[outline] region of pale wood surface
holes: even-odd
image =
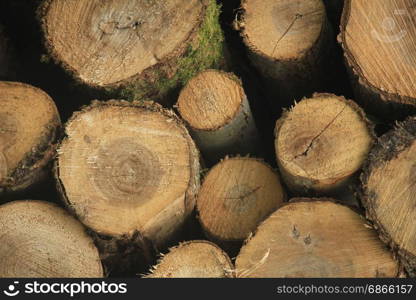
[[[210,170],[203,183],[197,198],[197,208],[199,215],[199,219],[205,231],[215,239],[225,242],[228,241],[241,241],[247,238],[251,232],[254,232],[260,222],[266,218],[280,206],[285,199],[285,194],[278,175],[264,162],[251,158],[233,158],[229,159],[225,159]]]
[[[328,201],[302,199],[302,201],[291,203],[279,209],[266,220],[258,229],[255,235],[243,247],[236,261],[236,273],[238,277],[395,277],[398,273],[398,265],[390,253],[379,239],[376,232],[366,223],[365,219],[347,207]]]
[[[371,85],[384,92],[415,98],[416,90],[414,79],[416,75],[416,62],[414,54],[416,47],[416,22],[413,16],[415,8],[413,0],[392,0],[378,1],[358,0],[348,1],[349,14],[345,18],[345,31],[343,35],[343,41],[347,57],[357,73]]]
[[[19,167],[25,168],[22,164],[25,159],[30,158],[32,153],[36,156],[38,165],[34,164],[26,167],[23,173],[31,172],[29,167],[35,169],[39,167],[44,166],[50,161],[51,157],[42,161],[42,153],[33,153],[44,147],[48,148],[48,143],[53,143],[54,136],[53,132],[60,124],[60,120],[58,112],[54,102],[46,93],[35,87],[21,83],[4,81],[0,83],[0,186],[7,183],[14,172]],[[19,181],[17,177],[13,180]]]
[[[27,201],[22,200],[8,203],[0,206],[0,277],[76,277],[103,277],[103,270],[98,252],[92,240],[87,234],[83,226],[63,209],[51,203],[31,200]]]
[[[166,59],[187,39],[202,16],[203,6],[200,0],[172,0],[168,1],[120,0],[103,1],[99,0],[78,0],[74,1],[60,0],[47,0],[43,6],[44,14],[43,23],[48,45],[54,56],[86,83],[103,86],[125,80]]]
[[[289,60],[298,59],[304,56],[306,52],[312,48],[320,36],[326,18],[324,5],[322,0],[244,0],[243,5],[246,12],[244,20],[244,34],[250,47],[266,56],[280,60]]]
[[[193,208],[195,191],[199,183],[199,169],[198,154],[194,145],[185,128],[173,114],[154,104],[143,105],[125,102],[110,101],[106,104],[95,104],[74,116],[66,125],[66,132],[68,136],[63,142],[58,151],[59,178],[64,188],[68,202],[83,222],[97,232],[113,236],[131,235],[137,230],[156,243],[162,242],[180,226]]]
[[[287,183],[295,190],[311,189],[318,191],[325,191],[335,187],[341,182],[346,180],[361,168],[371,148],[374,138],[372,130],[361,109],[351,101],[329,94],[315,94],[313,98],[303,100],[296,104],[290,111],[286,112],[276,124],[275,138],[275,145],[277,161]]]
[[[233,266],[230,259],[227,254],[214,244],[206,241],[189,241],[170,249],[169,253],[163,255],[157,266],[156,264],[151,271],[151,274],[146,277],[155,278],[218,278],[233,277]]]

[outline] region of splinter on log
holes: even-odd
[[[51,56],[77,79],[88,86],[130,99],[152,98],[156,100],[167,101],[178,88],[198,72],[208,68],[221,68],[224,64],[224,50],[223,35],[219,22],[220,9],[215,0],[168,0],[159,1],[137,0],[77,0],[73,1],[61,0],[44,0],[39,12],[47,47]]]
[[[293,193],[301,195],[309,192],[319,194],[336,194],[346,188],[354,179],[356,172],[360,170],[374,142],[373,127],[365,116],[361,108],[352,101],[330,94],[314,94],[313,98],[303,100],[295,105],[291,110],[284,113],[280,120],[276,122],[275,137],[275,146],[277,161],[284,180]]]
[[[368,218],[372,220],[382,239],[398,254],[410,275],[416,278],[416,229],[415,225],[416,215],[416,159],[416,117],[412,117],[397,126],[396,129],[384,135],[370,153],[369,159],[361,177],[363,185],[362,195],[361,199],[366,209]]]
[[[178,109],[181,116],[186,122],[190,128],[191,133],[200,149],[205,159],[213,164],[217,162],[222,158],[229,154],[257,154],[260,141],[255,123],[250,108],[249,104],[240,80],[232,74],[213,70],[206,70],[190,80],[180,94],[178,102]]]
[[[415,5],[414,0],[389,0],[379,1],[357,0],[346,0],[341,25],[340,41],[344,49],[345,56],[355,88],[357,101],[372,113],[381,117],[391,119],[397,119],[416,112],[416,87],[414,79],[416,75],[416,58],[414,54],[416,50],[416,22],[414,17]]]
[[[26,277],[44,278],[69,277],[73,278],[86,277],[103,277],[103,270],[97,249],[83,226],[63,209],[55,205],[44,201],[23,200],[6,203],[0,206],[0,277]]]
[[[42,180],[49,170],[48,166],[52,159],[55,152],[57,135],[60,127],[60,118],[54,102],[46,93],[39,89],[29,85],[15,82],[0,82],[0,199],[2,195],[21,192],[27,189]]]
[[[273,95],[284,105],[291,104],[294,99],[300,99],[304,96],[309,96],[315,91],[320,89],[325,77],[324,65],[326,56],[330,49],[331,28],[326,16],[325,6],[321,0],[242,0],[242,14],[236,25],[239,29],[249,52],[249,56],[254,66],[260,71]]]
[[[285,193],[281,185],[278,175],[265,163],[257,159],[251,158],[237,157],[223,160],[210,170],[203,183],[197,198],[197,210],[199,214],[199,219],[203,229],[208,237],[233,253],[234,248],[239,248],[244,240],[257,228],[258,224],[264,220],[280,206],[285,199]]]
[[[236,277],[299,277],[335,278],[346,277],[362,278],[369,277],[395,277],[399,275],[399,267],[392,255],[378,238],[377,233],[366,222],[364,218],[347,207],[333,202],[328,199],[294,199],[293,203],[288,204],[279,209],[261,224],[254,236],[246,242],[236,260]]]
[[[107,102],[96,101],[73,116],[66,125],[66,136],[58,150],[56,176],[65,201],[83,223],[101,236],[112,237],[116,248],[120,241],[131,241],[131,244],[143,242],[142,237],[150,241],[157,247],[165,246],[181,227],[194,208],[196,194],[199,187],[199,154],[185,127],[173,112],[162,109],[160,105],[150,102],[132,102],[111,100]],[[113,251],[105,257],[125,255],[110,247],[102,252]]]
[[[234,277],[234,268],[228,255],[217,246],[209,241],[192,241],[183,243],[176,247],[170,249],[169,253],[163,255],[159,263],[150,270],[151,274],[146,276],[148,278],[221,278]]]

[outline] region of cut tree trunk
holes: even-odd
[[[123,265],[116,262],[118,258],[122,259],[130,254],[134,256],[139,254],[135,246],[147,253],[151,250],[144,241],[150,241],[155,247],[160,248],[167,245],[178,232],[194,208],[196,194],[199,187],[199,154],[185,127],[175,114],[152,102],[132,102],[111,100],[107,102],[95,101],[79,113],[75,113],[66,125],[66,137],[58,149],[56,175],[60,189],[68,206],[72,209],[82,222],[96,233],[103,256],[109,262],[109,272],[115,272],[114,267],[130,267],[130,263]]]
[[[278,174],[265,163],[257,159],[237,157],[223,160],[209,171],[203,183],[197,198],[197,210],[202,227],[207,237],[220,245],[232,255],[241,247],[243,241],[256,229],[258,225],[279,207],[285,199],[285,193],[280,182]]]
[[[83,226],[63,209],[53,204],[42,201],[30,201],[18,200],[0,206],[0,278],[9,277],[13,278],[20,277],[31,277],[42,278],[71,277],[75,278],[86,277],[103,277],[103,270],[97,249],[94,244],[92,239],[86,232]]]
[[[364,108],[373,114],[386,119],[397,119],[416,112],[416,87],[414,79],[416,75],[416,56],[414,55],[416,42],[416,23],[412,15],[414,2],[409,0],[396,0],[376,1],[358,0],[352,1],[346,0],[341,25],[341,33],[339,39],[343,47],[346,61],[355,90],[356,98]]]
[[[171,103],[174,94],[188,80],[200,71],[209,68],[225,68],[223,34],[219,24],[220,9],[215,0],[183,0],[161,1],[133,0],[111,0],[104,3],[100,0],[78,0],[74,1],[58,0],[45,0],[39,10],[39,16],[41,20],[46,44],[51,56],[77,79],[91,88],[105,91],[112,96],[119,95],[126,99],[140,99],[149,98]]]
[[[316,277],[320,278],[357,277],[394,277],[399,275],[399,267],[392,255],[378,238],[376,232],[366,222],[364,218],[347,207],[333,202],[328,199],[295,199],[295,202],[286,205],[279,209],[266,220],[258,229],[254,236],[246,242],[236,260],[236,277]]]
[[[150,278],[219,278],[234,277],[234,267],[228,255],[222,251],[219,247],[214,244],[207,241],[191,241],[183,243],[176,247],[170,249],[169,253],[163,255],[159,263],[150,270],[150,274],[145,277]]]
[[[334,195],[343,191],[354,179],[355,175],[361,168],[373,144],[375,138],[373,127],[364,114],[361,108],[352,101],[330,94],[314,94],[313,98],[303,100],[295,105],[291,110],[286,112],[276,123],[275,136],[275,146],[277,161],[284,180],[291,191],[297,195],[313,194]]]
[[[331,39],[331,28],[326,16],[325,6],[321,0],[243,0],[242,5],[243,12],[237,24],[248,50],[251,61],[263,76],[267,85],[273,96],[273,105],[277,107],[290,105],[296,99],[300,99],[305,96],[309,96],[314,92],[322,88],[325,81],[325,63],[332,44]]]
[[[41,181],[50,170],[50,163],[55,153],[57,138],[61,126],[59,114],[54,102],[46,93],[39,89],[29,85],[15,82],[0,82],[0,200],[7,195],[23,192]]]
[[[415,205],[416,185],[416,166],[415,162],[416,152],[416,118],[412,117],[397,126],[396,129],[384,135],[379,141],[370,154],[368,162],[361,177],[363,185],[361,198],[366,210],[368,218],[373,221],[383,240],[391,246],[394,251],[398,253],[409,274],[416,278],[416,229],[415,225],[416,213]]]
[[[191,133],[203,155],[206,161],[214,164],[227,155],[232,154],[238,154],[243,155],[250,154],[254,155],[259,154],[260,139],[257,130],[250,108],[248,100],[244,92],[241,81],[237,77],[232,74],[214,70],[206,70],[190,80],[180,94],[178,102],[178,109],[181,116],[188,125]]]

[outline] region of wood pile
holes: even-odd
[[[117,277],[138,276],[146,278],[341,277],[416,277],[416,24],[412,15],[414,8],[411,0],[243,0],[239,1],[193,0],[2,0],[0,4],[0,277]]]

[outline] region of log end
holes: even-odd
[[[169,253],[163,255],[158,264],[151,269],[151,274],[146,276],[149,278],[219,278],[234,277],[234,269],[230,259],[226,253],[225,253],[216,245],[206,241],[191,241],[183,243],[176,247],[170,249]]]

